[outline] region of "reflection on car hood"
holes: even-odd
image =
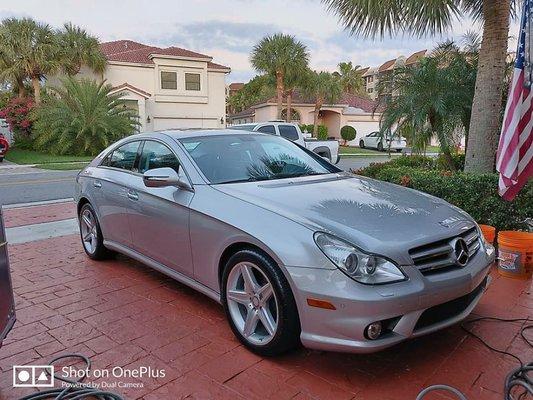
[[[225,193],[282,215],[296,222],[304,224],[314,230],[324,230],[332,233],[370,251],[388,248],[393,249],[399,246],[405,250],[414,246],[455,235],[465,228],[473,225],[471,218],[465,213],[441,199],[407,188],[375,180],[347,174],[331,174],[323,176],[319,176],[263,182],[242,183],[214,186],[219,190]]]

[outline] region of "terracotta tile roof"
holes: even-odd
[[[366,68],[361,69],[358,71],[361,75],[362,76],[367,72],[369,71],[370,67],[366,67]]]
[[[414,53],[406,59],[406,65],[408,64],[412,64],[417,62],[422,58],[424,57],[427,51],[428,50],[422,50]]]
[[[239,118],[253,116],[255,113],[255,108],[252,106],[237,113],[231,114],[230,113],[229,118]]]
[[[239,90],[243,88],[244,87],[244,83],[240,82],[234,82],[230,84],[229,85],[229,89],[232,90]]]
[[[380,66],[378,70],[380,72],[382,72],[390,69],[393,67],[396,60],[397,59],[394,59],[387,61]]]
[[[349,107],[360,108],[365,112],[369,113],[373,112],[376,106],[376,102],[370,99],[356,95],[344,93],[341,98],[336,104],[339,105],[348,105]],[[307,98],[301,94],[296,90],[293,95],[292,102],[294,104],[303,104],[314,105],[314,98]],[[262,104],[268,103],[271,104],[275,104],[277,101],[276,97],[273,97],[261,103]]]
[[[112,61],[145,64],[153,64],[152,55],[164,55],[180,57],[194,58],[213,59],[210,56],[173,46],[166,48],[161,48],[147,45],[129,40],[117,40],[119,41],[105,42],[100,44],[100,49],[106,57],[108,61]],[[215,69],[230,69],[228,67],[208,61],[208,68]]]
[[[120,90],[128,89],[141,95],[147,98],[151,97],[151,94],[145,91],[134,86],[127,83],[127,82],[123,84],[112,88],[112,93],[122,91]]]

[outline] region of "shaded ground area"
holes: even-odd
[[[165,377],[150,379],[121,379],[127,382],[143,382],[143,387],[115,390],[130,399],[165,400],[188,398],[211,399],[320,399],[394,400],[413,399],[422,388],[435,383],[451,384],[465,392],[470,400],[502,400],[504,376],[517,364],[512,359],[491,352],[456,326],[373,355],[336,354],[301,349],[283,357],[264,359],[245,350],[234,337],[225,320],[221,307],[204,296],[138,263],[124,257],[104,262],[93,262],[84,255],[77,234],[12,246],[9,249],[17,304],[18,322],[0,352],[0,399],[13,400],[27,394],[29,389],[12,389],[12,366],[22,364],[44,364],[59,353],[78,352],[92,357],[93,368],[134,367],[165,368]],[[474,313],[504,317],[523,317],[533,314],[533,304],[529,282],[510,280],[493,273],[494,281]],[[527,360],[533,359],[533,352],[519,337],[520,324],[483,323],[475,327],[476,331],[496,347],[509,350]],[[61,210],[42,211],[35,207],[22,210],[6,210],[6,216],[11,226],[58,218],[63,215]],[[443,395],[431,395],[425,399],[452,399]],[[64,212],[70,218],[73,204]],[[25,215],[25,211],[40,216],[35,218]]]

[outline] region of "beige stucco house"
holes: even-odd
[[[341,128],[346,125],[353,126],[356,130],[357,134],[356,139],[348,143],[353,146],[358,145],[360,138],[372,132],[379,130],[381,113],[375,112],[376,102],[359,96],[348,94],[344,94],[337,104],[330,104],[322,106],[319,116],[319,123],[328,127],[328,136],[339,139],[341,138],[340,133]],[[263,122],[277,119],[277,107],[276,98],[271,98],[244,111],[236,114],[230,115],[227,121],[231,124],[236,124],[252,122]],[[314,102],[303,98],[297,92],[293,98],[292,106],[293,110],[292,122],[303,124],[313,124]]]
[[[212,57],[177,47],[161,48],[147,45],[128,40],[119,40],[101,44],[101,50],[109,62],[103,74],[98,75],[84,68],[79,75],[99,80],[105,80],[114,87],[113,92],[120,93],[128,101],[128,105],[137,110],[140,118],[140,131],[160,130],[178,128],[225,128],[225,107],[226,89],[225,78],[231,68],[212,62]]]

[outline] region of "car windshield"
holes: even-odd
[[[314,154],[283,138],[272,136],[252,134],[248,135],[228,135],[187,138],[179,139],[207,179],[214,184],[271,180],[296,177],[334,173],[340,170]]]

